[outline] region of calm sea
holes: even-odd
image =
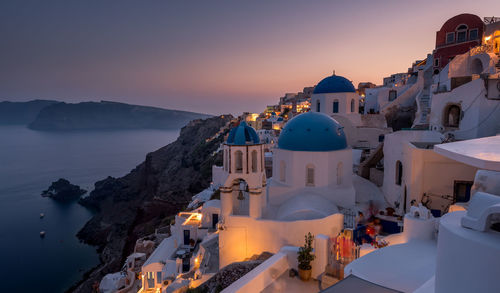
[[[62,292],[82,277],[84,272],[98,264],[98,257],[94,248],[79,242],[75,235],[85,222],[91,218],[92,213],[76,203],[62,204],[48,198],[42,198],[39,194],[58,178],[65,178],[87,190],[92,190],[94,182],[109,176],[123,176],[144,160],[146,154],[172,142],[177,138],[179,131],[136,130],[132,131],[72,132],[69,133],[33,131],[21,126],[0,126],[0,292]],[[46,236],[43,240],[38,234],[42,230],[46,231]],[[45,217],[41,220],[40,213],[44,213]]]

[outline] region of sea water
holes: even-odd
[[[99,262],[95,248],[79,242],[75,235],[92,216],[92,212],[74,202],[61,203],[51,199],[41,197],[40,193],[59,178],[66,178],[72,183],[91,191],[95,182],[108,176],[119,177],[126,174],[145,159],[146,154],[172,142],[178,137],[179,131],[144,130],[110,131],[48,132],[34,131],[22,126],[0,126],[0,292],[62,292],[81,278],[84,272],[96,266]],[[46,236],[41,239],[39,231],[46,231]],[[40,213],[44,213],[44,217],[40,219]]]

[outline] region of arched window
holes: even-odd
[[[317,112],[320,112],[320,102],[318,99],[317,104]]]
[[[461,115],[461,110],[459,105],[454,104],[446,107],[444,111],[443,120],[443,125],[446,127],[454,127],[458,128],[459,126],[460,119]]]
[[[238,173],[242,173],[243,171],[243,156],[242,151],[238,150],[235,153],[235,172]]]
[[[286,165],[284,161],[280,161],[280,181],[285,182],[286,178]]]
[[[398,160],[396,163],[396,168],[395,173],[396,177],[395,182],[397,185],[401,185],[402,181],[403,168],[402,163]]]
[[[306,168],[306,186],[314,186],[315,184],[315,170],[313,165],[309,164]]]
[[[471,67],[471,74],[481,74],[483,71],[483,67],[482,63],[480,59],[476,58],[477,59],[472,60]]]
[[[355,102],[353,98],[351,101],[350,107],[351,109],[351,113],[354,113],[355,111]]]
[[[228,171],[228,166],[229,162],[228,155],[228,151],[226,148],[224,151],[224,170],[227,171]]]
[[[339,162],[337,166],[337,185],[341,185],[342,183],[342,171],[343,163],[341,162]]]
[[[457,32],[457,43],[463,42],[467,41],[467,29],[468,29],[467,25],[463,24],[461,25],[459,25],[456,30]]]
[[[333,113],[338,113],[339,111],[339,102],[336,98],[333,102]]]
[[[251,155],[252,161],[252,172],[255,173],[257,172],[258,168],[257,163],[258,165],[257,155],[257,151],[255,150],[253,150]]]

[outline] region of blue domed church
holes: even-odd
[[[361,115],[359,111],[360,97],[357,93],[351,81],[344,77],[336,75],[334,74],[323,79],[316,85],[311,98],[311,111],[319,113],[323,113],[333,118],[341,124],[344,128],[348,145],[353,147],[368,148],[377,148],[380,136],[390,132],[385,119],[384,115]]]
[[[266,180],[263,164],[263,148],[254,129],[243,122],[231,130],[224,146],[224,161],[225,183],[221,189],[221,211],[219,245],[221,267],[266,251],[277,253],[282,247],[303,245],[303,236],[309,232],[317,236],[315,251],[318,255],[326,253],[328,237],[336,236],[343,228],[343,215],[339,211],[339,207],[350,208],[355,205],[355,191],[353,186],[352,159],[352,151],[347,142],[343,127],[333,118],[323,113],[308,112],[299,115],[290,120],[281,132],[277,146],[273,151],[273,177]],[[324,264],[318,264],[318,268],[324,269]],[[313,271],[313,275],[320,272]]]

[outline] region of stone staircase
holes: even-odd
[[[429,91],[424,89],[424,93],[420,96],[419,101],[419,109],[421,110],[421,114],[419,122],[420,125],[428,124],[428,116],[430,113],[430,107],[431,109]]]

